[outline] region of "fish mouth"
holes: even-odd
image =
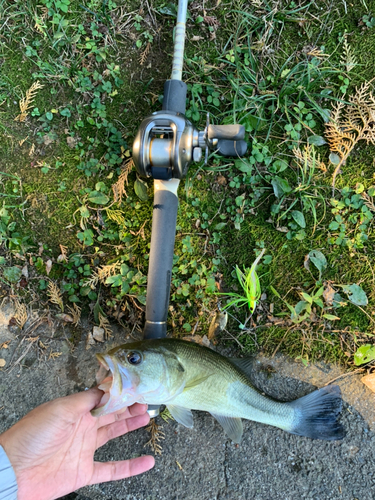
[[[98,386],[110,375],[111,375],[111,371],[109,366],[104,357],[100,354],[96,354],[96,356],[100,366],[95,378]]]
[[[96,356],[100,366],[96,374],[96,381],[98,389],[104,392],[103,396],[98,404],[91,412],[92,415],[98,417],[107,414],[111,412],[110,406],[111,406],[110,402],[112,394],[111,395],[112,391],[115,387],[115,376],[116,372],[114,363],[112,361],[109,357],[100,354],[96,354]]]

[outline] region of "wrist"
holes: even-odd
[[[18,489],[16,477],[14,470],[6,452],[2,444],[4,442],[0,435],[0,498],[6,500],[17,500],[17,493]]]

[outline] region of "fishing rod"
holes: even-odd
[[[188,0],[179,0],[174,42],[174,48],[171,78],[165,82],[162,110],[153,113],[142,121],[133,144],[133,158],[136,169],[140,176],[154,179],[154,200],[147,286],[145,323],[143,331],[143,339],[153,339],[167,337],[167,321],[178,208],[178,187],[181,179],[185,177],[191,162],[201,162],[204,153],[206,163],[210,149],[225,157],[242,157],[246,153],[245,128],[241,125],[211,125],[207,113],[206,128],[199,132],[185,116],[186,108],[187,86],[182,80],[187,11]],[[160,411],[158,406],[149,406],[150,417],[156,417]]]

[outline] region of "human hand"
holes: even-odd
[[[97,387],[87,391],[60,398],[44,404],[31,411],[11,428],[0,435],[0,444],[4,449],[14,469],[18,486],[18,500],[52,500],[70,493],[86,485],[121,479],[145,472],[154,466],[154,458],[150,456],[143,456],[129,460],[100,463],[93,460],[95,450],[114,438],[146,425],[149,421],[146,405],[136,404],[124,410],[97,418],[93,417],[90,412],[99,402],[104,394]]]

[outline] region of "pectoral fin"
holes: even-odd
[[[240,443],[242,437],[243,431],[243,427],[241,418],[234,418],[221,415],[217,415],[212,413],[211,414],[220,424],[223,428],[228,437],[235,443]]]
[[[206,381],[211,375],[211,374],[207,375],[206,375],[189,380],[186,384],[184,388],[184,391],[191,389]]]
[[[179,423],[189,428],[193,428],[194,425],[193,420],[193,416],[191,410],[179,406],[173,405],[167,405],[167,407],[170,413],[175,420]]]

